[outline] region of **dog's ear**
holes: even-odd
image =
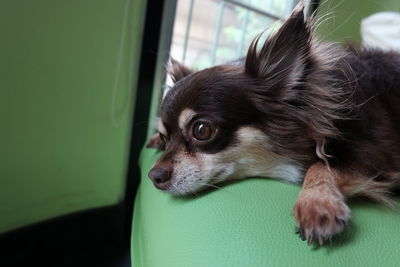
[[[157,133],[150,137],[150,138],[147,142],[146,147],[149,148],[155,148],[159,150],[165,150],[165,143],[163,142],[162,141],[159,134]]]
[[[175,59],[172,58],[171,57],[169,66],[167,67],[167,71],[168,73],[171,77],[174,83],[187,76],[194,72],[194,71],[175,60]]]
[[[304,3],[301,1],[294,10],[278,31],[267,38],[260,51],[257,51],[257,46],[259,42],[261,35],[254,39],[249,48],[246,59],[245,66],[245,71],[250,75],[257,78],[270,80],[272,84],[283,82],[286,85],[295,85],[298,80],[302,77],[309,54],[311,35],[310,25],[305,21],[304,14]]]

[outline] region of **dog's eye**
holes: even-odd
[[[204,122],[198,122],[194,124],[193,131],[193,137],[196,139],[200,141],[206,141],[213,137],[213,133],[214,131],[212,126]]]

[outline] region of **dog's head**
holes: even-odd
[[[311,24],[304,20],[303,6],[298,6],[278,31],[267,39],[259,52],[257,48],[259,37],[254,40],[249,49],[246,58],[237,61],[195,72],[175,61],[171,62],[170,74],[175,84],[168,92],[162,101],[158,129],[160,141],[166,150],[150,172],[149,176],[157,188],[179,195],[190,193],[223,181],[251,176],[269,176],[294,181],[301,179],[301,171],[298,167],[298,160],[312,156],[315,151],[315,143],[320,136],[309,129],[318,126],[318,118],[312,123],[306,120],[311,115],[305,113],[307,98],[302,103],[305,80],[316,62],[311,55]],[[320,127],[325,130],[330,127]]]

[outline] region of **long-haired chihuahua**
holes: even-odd
[[[302,183],[302,188],[294,208],[294,215],[301,238],[310,244],[315,241],[322,244],[333,235],[342,231],[351,216],[351,212],[345,201],[349,197],[362,196],[386,203],[393,203],[389,195],[400,183],[400,54],[375,49],[344,47],[318,41],[314,33],[314,18],[304,19],[304,5],[300,3],[276,33],[270,35],[262,45],[259,35],[251,44],[245,58],[199,71],[194,71],[172,60],[169,72],[175,84],[166,94],[161,105],[157,137],[151,139],[149,145],[166,150],[150,171],[149,176],[157,188],[176,195],[183,195],[201,190],[210,185],[232,180],[250,177],[271,177],[295,183]]]

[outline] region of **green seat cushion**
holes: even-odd
[[[160,153],[153,149],[143,149],[140,164],[142,171],[141,184],[136,197],[133,225],[132,244],[132,265],[143,267],[172,267],[279,266],[400,266],[400,216],[398,212],[386,208],[378,204],[355,202],[349,203],[354,216],[345,231],[323,247],[309,246],[295,234],[295,222],[291,211],[300,190],[299,186],[287,184],[269,179],[247,179],[201,195],[189,198],[175,197],[156,189],[146,175]]]

